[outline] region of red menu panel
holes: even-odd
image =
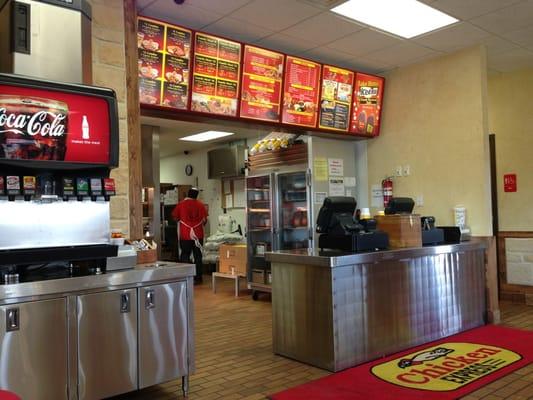
[[[289,56],[287,56],[285,66],[285,76],[282,121],[283,123],[311,127],[316,127],[319,91],[319,87],[321,68],[320,64],[310,61]]]
[[[383,98],[384,78],[376,76],[360,73],[356,73],[353,100],[353,108],[350,131],[358,134],[370,136],[375,136],[379,135],[380,121],[380,116]]]
[[[278,122],[280,114],[281,92],[283,69],[284,55],[276,52],[247,45],[244,46],[244,54],[240,116],[242,117],[267,121]]]
[[[140,17],[138,21],[138,45],[140,103],[159,105],[180,109],[186,109],[188,100],[189,73],[190,67],[191,31],[179,27]]]
[[[322,86],[320,108],[319,128],[348,131],[352,98],[354,73],[351,71],[327,65],[324,65],[322,75]]]
[[[239,43],[200,33],[195,33],[195,47],[192,90],[191,110],[202,112],[232,116],[237,116],[238,94],[239,90],[241,47]]]
[[[110,120],[108,103],[101,98],[57,91],[5,85],[0,85],[0,158],[15,160],[40,160],[104,164],[109,163],[110,151]]]

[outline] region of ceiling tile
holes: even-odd
[[[439,55],[443,53],[409,42],[403,42],[401,43],[366,55],[365,58],[379,62],[383,62],[393,66],[404,65],[426,57]]]
[[[487,49],[489,55],[494,55],[502,52],[511,50],[519,47],[518,45],[510,41],[503,39],[500,36],[492,35],[484,39],[480,42],[485,45]]]
[[[287,35],[276,33],[276,34],[269,36],[258,41],[255,43],[261,46],[290,54],[299,54],[315,47],[317,47],[315,43],[308,41],[291,37]]]
[[[355,22],[344,19],[330,12],[324,12],[290,27],[282,32],[283,33],[291,36],[308,40],[315,42],[318,45],[322,45],[333,41],[349,34],[365,28]]]
[[[438,51],[452,51],[479,43],[483,39],[491,35],[487,32],[466,22],[462,22],[446,28],[444,28],[435,32],[429,33],[414,39],[415,42]]]
[[[533,0],[526,0],[521,2],[494,12],[470,20],[470,22],[490,32],[498,34],[502,34],[531,26],[533,22]]]
[[[320,47],[313,49],[309,50],[300,54],[303,57],[318,61],[322,63],[331,64],[336,66],[345,67],[354,59],[354,56],[344,52],[326,47]]]
[[[508,72],[519,69],[533,67],[533,50],[528,50],[520,48],[504,52],[491,56],[489,53],[488,60],[488,64],[489,68],[502,72]]]
[[[279,31],[315,15],[321,12],[319,8],[313,7],[305,3],[300,2],[296,0],[289,1],[283,0],[253,0],[253,1],[231,13],[229,16],[240,20],[245,23],[250,23],[268,29]]]
[[[430,3],[431,6],[462,20],[465,20],[495,11],[522,1],[520,0],[437,0]]]
[[[339,39],[328,44],[327,46],[335,49],[343,51],[356,56],[362,55],[401,43],[403,40],[398,38],[366,28],[362,30]]]
[[[376,74],[393,69],[395,67],[386,63],[380,62],[359,57],[353,59],[353,61],[349,62],[348,67],[356,71],[372,73],[376,73]]]
[[[221,18],[223,15],[218,13],[195,7],[186,3],[179,5],[175,4],[173,1],[163,0],[158,0],[142,10],[142,15],[159,19],[194,29],[199,29]]]
[[[194,0],[190,2],[196,7],[204,9],[226,15],[247,4],[251,2],[252,0],[198,0]]]
[[[275,32],[250,24],[243,24],[242,22],[229,17],[225,17],[203,28],[203,30],[209,33],[221,35],[236,40],[244,42],[254,42],[272,34]]]
[[[526,47],[533,46],[533,22],[532,25],[526,28],[521,29],[512,31],[502,34],[503,37],[519,45]]]
[[[137,9],[140,10],[141,10],[158,0],[137,0],[136,3]]]

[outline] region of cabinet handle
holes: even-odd
[[[6,331],[9,332],[13,331],[17,331],[21,328],[20,327],[19,308],[9,308],[8,310],[7,308],[6,321]]]
[[[129,313],[130,311],[130,297],[129,293],[122,293],[121,296],[120,312],[123,313]]]
[[[148,289],[150,290],[146,290],[145,303],[145,308],[147,309],[151,309],[155,308],[155,293],[153,289]]]

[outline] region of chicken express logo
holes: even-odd
[[[433,391],[450,391],[455,390],[501,369],[518,361],[522,358],[519,354],[499,347],[470,343],[443,343],[420,352],[412,353],[382,364],[375,365],[371,370],[374,375],[387,382],[405,387]]]

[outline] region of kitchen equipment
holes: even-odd
[[[0,72],[11,73],[73,83],[90,82],[92,77],[91,40],[91,8],[87,0],[8,0],[0,2]],[[87,123],[86,137],[89,133],[89,123]]]
[[[444,242],[444,234],[443,230],[435,227],[435,217],[431,216],[421,216],[422,239],[422,243],[424,246],[429,245],[435,245],[440,244]]]
[[[112,271],[126,269],[130,269],[135,267],[137,263],[137,253],[132,245],[123,245],[118,248],[117,257],[108,257],[107,260],[106,271]]]

